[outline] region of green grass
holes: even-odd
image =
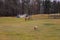
[[[24,21],[24,19],[17,18],[13,17],[1,17],[0,20],[0,40],[60,40],[60,19],[46,19],[34,20],[28,21]],[[38,30],[34,30],[33,27],[37,25],[38,26]]]

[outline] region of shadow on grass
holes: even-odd
[[[52,26],[56,24],[48,23],[43,24],[46,26]]]

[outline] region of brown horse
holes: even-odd
[[[30,20],[30,16],[26,16],[25,19],[25,21]]]

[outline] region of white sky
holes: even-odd
[[[54,0],[51,0],[52,3]],[[56,1],[60,1],[60,0],[56,0]]]
[[[30,0],[30,2],[31,4],[33,0]],[[22,0],[20,0],[20,3],[22,3]],[[51,0],[52,3],[54,0]],[[56,1],[60,1],[60,0],[56,0]],[[44,0],[40,0],[42,1]]]

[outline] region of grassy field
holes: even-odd
[[[0,17],[0,40],[60,40],[60,19],[42,19],[36,20],[24,21],[24,19],[17,18],[13,17]],[[37,25],[38,26],[38,30],[34,30],[33,27]]]

